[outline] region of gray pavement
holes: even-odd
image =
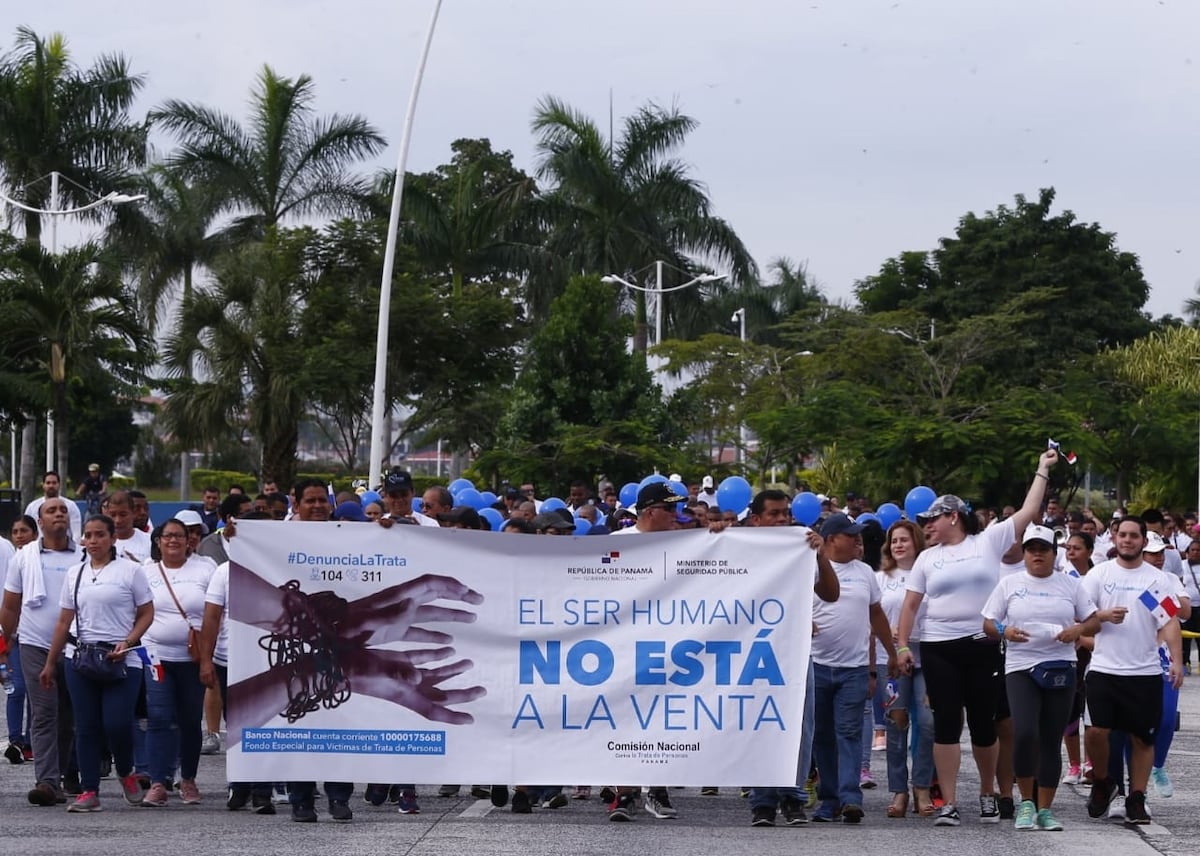
[[[392,808],[367,806],[356,789],[353,824],[330,823],[319,800],[320,824],[291,823],[287,805],[273,818],[225,810],[223,756],[202,757],[199,783],[206,800],[201,805],[146,809],[124,806],[115,779],[102,782],[103,813],[78,815],[28,805],[25,795],[32,782],[32,765],[11,766],[0,759],[0,854],[170,854],[176,856],[207,854],[415,854],[441,856],[570,854],[577,856],[622,853],[632,846],[659,856],[703,854],[770,856],[851,848],[853,853],[926,854],[944,848],[948,854],[1098,854],[1194,856],[1200,844],[1200,676],[1186,683],[1181,700],[1182,723],[1167,766],[1176,787],[1173,799],[1149,799],[1155,823],[1136,832],[1111,822],[1088,820],[1084,807],[1087,789],[1061,788],[1055,809],[1067,828],[1064,833],[1014,832],[1009,821],[996,826],[982,826],[966,811],[960,829],[935,828],[928,819],[889,820],[883,815],[889,797],[883,788],[866,792],[866,817],[863,825],[810,824],[806,827],[750,828],[748,803],[727,787],[719,797],[700,797],[696,788],[671,791],[681,818],[671,821],[656,820],[640,810],[633,824],[610,824],[596,796],[559,810],[535,809],[533,815],[516,815],[470,797],[438,798],[435,784],[419,787],[422,814],[402,817]],[[970,757],[964,757],[962,795],[976,791]],[[884,753],[874,753],[873,768],[882,781]]]

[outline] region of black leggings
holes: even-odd
[[[1061,771],[1060,743],[1061,737],[1069,719],[1075,695],[1074,683],[1066,687],[1054,689],[1044,689],[1037,684],[1027,671],[1017,671],[1006,675],[1006,684],[1012,716],[1014,738],[1013,759],[1014,773],[1017,778],[1035,777],[1039,786],[1051,789],[1057,788]]]
[[[934,742],[940,744],[957,744],[961,737],[963,723],[962,712],[964,706],[972,744],[979,747],[989,747],[996,742],[995,724],[1002,686],[1003,660],[998,643],[965,637],[957,639],[935,642],[921,641],[922,666],[926,679],[927,693],[934,716]]]

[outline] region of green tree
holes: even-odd
[[[128,61],[121,55],[102,55],[86,70],[75,63],[61,33],[43,38],[27,27],[19,27],[13,50],[0,57],[0,184],[8,195],[35,209],[51,208],[49,173],[57,171],[64,177],[59,186],[60,207],[80,207],[95,201],[96,195],[126,187],[132,172],[145,162],[147,123],[134,121],[128,113],[145,79],[131,72]],[[43,221],[36,212],[23,212],[22,218],[26,240],[39,245]]]
[[[213,284],[195,290],[192,300],[182,305],[177,326],[164,347],[164,364],[172,378],[163,414],[168,427],[183,443],[198,447],[233,441],[243,444],[255,442],[261,446],[261,470],[288,485],[295,475],[299,423],[304,416],[307,394],[300,371],[307,343],[302,337],[300,321],[305,299],[304,252],[312,238],[311,230],[269,231],[265,241],[244,246],[216,262]]]
[[[178,138],[181,145],[167,158],[167,165],[213,187],[223,201],[218,212],[238,214],[231,227],[233,235],[260,237],[287,219],[326,214],[355,214],[367,210],[370,199],[369,181],[349,172],[352,165],[383,150],[384,138],[363,117],[333,115],[321,117],[314,115],[315,86],[309,75],[286,79],[265,65],[251,92],[251,112],[245,128],[232,117],[202,105],[176,100],[168,101],[152,114],[155,121]]]
[[[855,289],[861,306],[869,313],[906,309],[936,320],[937,327],[996,312],[996,308],[1020,297],[1038,296],[1037,316],[986,367],[1010,380],[1031,383],[1076,357],[1127,343],[1149,332],[1152,324],[1142,310],[1150,292],[1135,254],[1118,250],[1115,235],[1094,224],[1079,223],[1072,212],[1050,213],[1055,196],[1054,189],[1042,189],[1036,202],[1017,194],[1014,207],[1002,205],[980,217],[970,212],[959,221],[954,237],[941,239],[938,248],[927,253],[905,253],[884,263],[879,274],[859,282]]]
[[[155,350],[137,314],[136,302],[123,285],[117,266],[98,244],[90,242],[56,255],[28,243],[16,252],[15,265],[0,280],[0,317],[6,318],[6,336],[19,358],[30,361],[49,390],[48,398],[55,415],[58,468],[64,473],[69,472],[70,425],[69,386],[74,382],[95,383],[99,377],[106,389],[115,381],[117,392],[133,393],[138,387]]]
[[[162,310],[173,302],[191,300],[196,270],[210,267],[219,255],[229,248],[229,241],[212,230],[220,203],[213,187],[201,181],[189,180],[181,172],[156,165],[142,174],[138,190],[148,198],[136,206],[119,206],[109,231],[109,242],[125,256],[129,267],[137,277],[139,302],[145,308],[148,326],[152,334],[158,329]]]
[[[596,276],[572,278],[562,296],[554,301],[547,321],[534,332],[507,412],[501,422],[497,447],[482,454],[475,464],[485,474],[533,480],[546,488],[561,490],[574,478],[592,479],[601,472],[618,482],[638,479],[670,455],[657,444],[664,431],[662,410],[656,389],[642,361],[625,351],[630,322],[616,315],[618,295]]]
[[[512,152],[494,152],[489,140],[458,139],[451,145],[454,155],[450,163],[438,167],[434,172],[409,177],[404,196],[404,238],[415,247],[418,261],[432,273],[446,277],[452,285],[451,294],[456,298],[462,297],[464,281],[510,280],[530,267],[530,259],[540,235],[531,220],[530,201],[537,192],[536,182],[512,164]],[[388,196],[394,178],[384,184]]]
[[[735,284],[751,281],[757,273],[755,263],[732,227],[714,214],[706,188],[690,174],[688,166],[675,155],[697,123],[677,109],[646,105],[624,120],[619,139],[607,139],[592,120],[556,98],[548,96],[538,104],[533,122],[539,159],[537,175],[548,184],[539,201],[540,216],[547,229],[546,248],[551,266],[534,272],[530,279],[529,304],[540,319],[561,286],[565,272],[614,273],[652,288],[654,261],[666,261],[663,288],[681,284],[706,264],[727,267]],[[705,298],[700,287],[673,293],[667,303],[667,320],[698,318],[695,306]],[[643,292],[635,292],[635,350],[646,350],[646,300]],[[671,328],[684,337],[696,331],[675,323]],[[711,329],[707,315],[700,329]]]

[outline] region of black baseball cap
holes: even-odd
[[[688,501],[689,497],[677,491],[672,482],[654,482],[640,489],[636,498],[636,506],[638,510],[657,504],[673,504]]]
[[[406,491],[410,493],[414,492],[414,486],[412,478],[408,472],[398,468],[393,468],[385,478],[383,488],[385,493],[401,492]]]

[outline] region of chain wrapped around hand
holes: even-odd
[[[338,661],[344,645],[339,634],[339,625],[344,621],[348,608],[347,600],[329,591],[308,595],[301,591],[298,580],[292,580],[279,587],[283,594],[283,613],[273,628],[273,632],[260,637],[258,645],[267,651],[270,667],[287,667],[288,705],[280,713],[291,723],[320,708],[333,709],[350,699],[351,685]]]

